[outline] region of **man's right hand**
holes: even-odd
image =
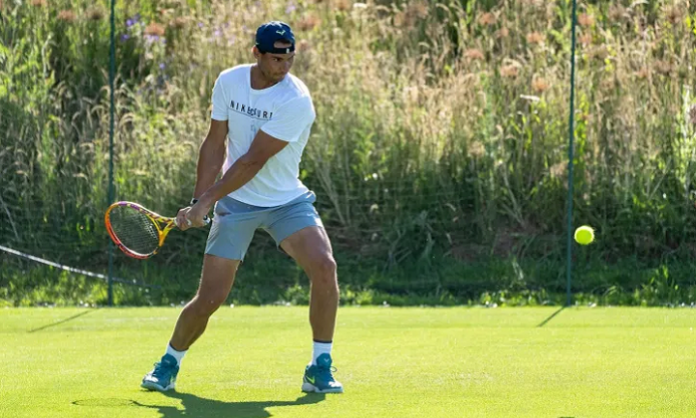
[[[186,214],[190,211],[191,207],[189,206],[190,207],[186,207],[179,210],[175,221],[178,228],[182,231],[184,231],[192,227],[191,222],[187,219]]]

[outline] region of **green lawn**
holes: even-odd
[[[552,417],[696,417],[696,310],[644,308],[572,308],[561,311],[540,328],[559,308],[341,308],[334,352],[337,379],[345,385],[346,394],[304,396],[300,391],[302,371],[310,356],[311,344],[306,307],[224,307],[214,315],[207,332],[184,359],[176,393],[164,394],[140,390],[140,380],[162,354],[180,308],[52,309],[0,309],[0,417],[131,417],[231,417],[250,418],[275,417]]]

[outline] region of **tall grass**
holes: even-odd
[[[318,116],[302,167],[302,179],[319,194],[319,206],[341,259],[374,267],[367,273],[344,272],[350,285],[399,291],[459,293],[474,287],[464,266],[477,260],[498,259],[514,277],[510,282],[494,271],[487,273],[515,286],[558,287],[564,254],[570,61],[571,0],[441,1],[258,1],[214,2],[133,0],[117,2],[117,114],[115,158],[117,198],[139,201],[170,214],[188,200],[193,186],[197,148],[207,128],[211,87],[220,70],[249,61],[254,30],[263,20],[282,19],[294,26],[299,43],[294,72],[310,86]],[[687,263],[696,255],[693,197],[696,108],[692,90],[696,19],[693,1],[654,0],[643,2],[581,2],[578,30],[574,224],[588,223],[598,229],[599,242],[578,256],[602,264],[631,259],[649,269],[668,262]],[[2,243],[80,263],[103,267],[106,245],[101,219],[106,203],[108,157],[108,3],[33,1],[0,5],[0,152]],[[204,234],[173,236],[172,253],[152,262],[175,267],[198,262]],[[580,273],[577,290],[590,291],[584,284]],[[612,286],[628,278],[611,279]]]

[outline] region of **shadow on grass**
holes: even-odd
[[[317,404],[325,399],[325,394],[305,394],[294,401],[267,401],[245,402],[226,402],[199,397],[191,394],[170,391],[162,394],[167,397],[181,400],[183,409],[169,405],[164,406],[143,404],[137,401],[126,399],[109,398],[105,399],[91,399],[75,401],[71,403],[78,406],[114,408],[121,407],[139,407],[151,409],[155,409],[161,414],[161,418],[216,418],[225,417],[248,418],[268,418],[273,416],[265,408]]]
[[[138,405],[150,408],[156,408],[160,414],[162,414],[161,418],[179,418],[188,417],[207,418],[228,417],[251,418],[267,418],[273,415],[265,409],[273,407],[295,406],[313,404],[319,403],[325,399],[325,394],[305,394],[294,401],[265,401],[243,402],[225,402],[206,398],[202,398],[192,394],[169,391],[162,394],[168,397],[181,400],[184,409],[179,409],[172,406]]]
[[[27,333],[32,333],[36,332],[52,327],[59,325],[63,323],[68,322],[77,318],[88,314],[95,311],[97,309],[90,309],[59,321],[49,324],[36,328],[27,331]]]
[[[562,312],[565,308],[565,306],[562,307],[538,325],[537,327],[542,327],[548,323],[550,321],[557,315]]]

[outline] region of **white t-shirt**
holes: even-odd
[[[227,171],[237,159],[247,153],[258,130],[262,129],[266,134],[289,143],[286,147],[269,159],[262,169],[245,185],[228,195],[234,199],[253,206],[270,207],[283,205],[305,193],[309,190],[299,179],[299,165],[303,151],[307,143],[312,125],[316,116],[309,91],[305,84],[295,76],[289,74],[280,82],[266,89],[256,90],[251,88],[251,64],[237,66],[222,72],[215,83],[212,95],[212,119],[220,121],[228,121],[227,157],[223,167],[223,173]]]

